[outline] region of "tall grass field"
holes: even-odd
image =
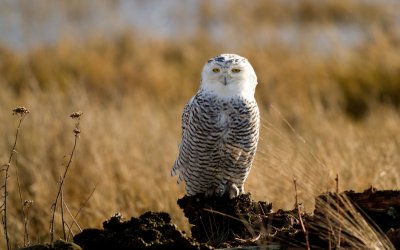
[[[13,247],[24,246],[24,235],[28,234],[30,243],[48,241],[52,207],[74,143],[75,120],[68,117],[72,112],[81,111],[79,139],[62,190],[65,218],[70,228],[69,233],[78,233],[82,227],[101,227],[102,222],[118,211],[128,218],[150,210],[169,212],[179,227],[188,230],[189,226],[176,202],[184,193],[184,185],[176,185],[176,178],[170,176],[170,170],[177,155],[181,134],[181,115],[185,104],[198,89],[202,66],[210,58],[221,53],[236,53],[249,59],[259,77],[256,95],[261,114],[260,141],[254,164],[245,185],[245,190],[252,193],[253,199],[272,201],[274,209],[293,208],[295,201],[293,178],[297,180],[298,198],[308,212],[313,211],[315,195],[336,189],[336,174],[340,191],[351,190],[361,191],[372,186],[379,189],[400,189],[400,32],[398,20],[399,6],[394,3],[378,4],[372,1],[320,1],[303,0],[293,6],[281,1],[227,2],[221,15],[213,9],[213,2],[207,1],[200,5],[198,14],[199,22],[191,36],[171,38],[143,36],[140,31],[127,29],[111,36],[92,35],[80,40],[62,39],[22,51],[0,43],[0,161],[3,170],[13,152],[7,177],[1,172],[2,197],[7,182],[7,207],[7,230]],[[318,47],[311,39],[312,30],[334,30],[340,26],[359,26],[364,38],[350,45],[344,43],[334,31],[323,33],[323,37],[329,41],[328,48]],[[12,149],[19,120],[12,110],[20,105],[30,110],[21,124],[14,154]],[[280,35],[282,24],[290,24],[298,35],[298,40],[288,42]],[[56,211],[55,237],[61,237],[60,212],[58,207]],[[217,22],[224,30],[225,38],[216,38],[212,31]],[[2,226],[0,241],[1,249],[6,243]],[[23,206],[24,201],[32,201],[27,208]]]

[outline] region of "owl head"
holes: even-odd
[[[253,98],[257,82],[257,77],[253,68],[246,58],[240,56],[235,54],[221,54],[209,60],[204,66],[202,72],[201,84],[200,88],[204,91],[210,92],[220,97],[226,97],[241,96]]]

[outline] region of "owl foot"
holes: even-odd
[[[225,185],[221,183],[216,187],[214,186],[208,189],[205,194],[205,197],[209,197],[214,196],[220,197],[224,195],[226,191],[226,189]]]
[[[240,193],[241,193],[239,189],[236,185],[232,183],[232,185],[231,183],[228,187],[228,194],[230,199],[232,199],[238,197]]]
[[[236,184],[230,183],[225,184],[225,185],[221,183],[221,184],[216,187],[212,187],[207,190],[205,194],[205,197],[209,197],[214,196],[221,197],[226,194],[228,195],[230,199],[236,198],[237,197],[244,192],[243,188],[238,188]]]

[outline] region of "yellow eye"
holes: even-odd
[[[211,70],[215,73],[221,72],[220,71],[220,69],[218,68],[214,68]]]
[[[232,71],[233,73],[237,73],[241,71],[241,70],[237,68],[233,68]]]

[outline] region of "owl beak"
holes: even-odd
[[[222,83],[226,86],[228,84],[227,79],[228,78],[224,77],[224,82]]]

